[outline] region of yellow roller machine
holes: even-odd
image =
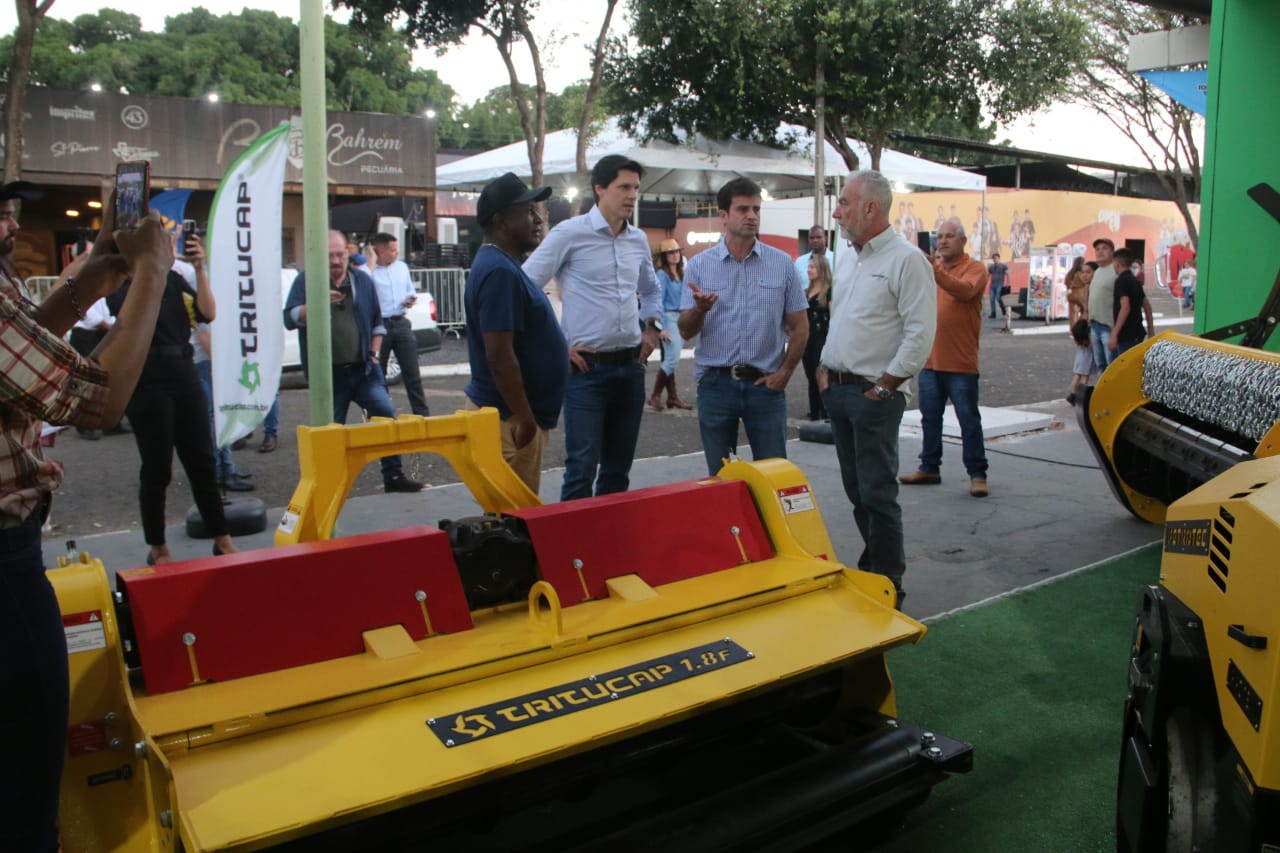
[[[68,626],[73,699],[62,808],[65,851],[349,850],[797,849],[884,812],[897,817],[948,774],[970,767],[970,746],[899,720],[884,652],[923,637],[925,627],[895,610],[889,581],[836,563],[815,496],[800,471],[783,460],[728,464],[717,477],[545,507],[510,483],[500,459],[496,411],[301,430],[304,475],[280,534],[312,540],[244,554],[120,572],[114,597],[100,564],[85,556],[51,573]],[[488,514],[419,527],[329,540],[350,468],[385,453],[446,447]]]

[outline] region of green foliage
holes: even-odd
[[[300,102],[298,26],[290,19],[271,12],[251,9],[219,16],[201,7],[167,18],[163,34],[143,31],[138,17],[112,9],[102,9],[95,15],[83,15],[71,22],[46,17],[36,33],[30,83],[78,90],[96,82],[111,90],[124,89],[135,94],[202,97],[212,91],[230,102],[295,106]],[[326,71],[329,108],[410,115],[432,106],[447,112],[455,94],[432,70],[413,70],[409,48],[385,26],[356,30],[326,18]],[[7,68],[14,38],[0,38],[0,68]]]
[[[840,149],[847,135],[868,143],[874,161],[894,130],[921,130],[960,123],[969,135],[981,134],[983,109],[1002,120],[1047,103],[1064,91],[1065,80],[1082,59],[1082,26],[1077,16],[1048,0],[849,0],[837,4],[802,0],[637,0],[632,5],[634,53],[620,39],[613,42],[609,79],[630,123],[644,126],[649,135],[674,140],[682,131],[773,141],[780,122],[814,128],[817,72],[823,71],[827,138]],[[853,152],[845,149],[846,161],[855,166]]]
[[[524,132],[520,122],[520,117],[509,86],[501,86],[492,90],[483,98],[473,104],[457,108],[451,115],[441,118],[438,138],[442,148],[492,148],[524,140]],[[561,93],[549,93],[547,99],[547,126],[549,130],[577,127],[584,107],[587,88],[585,82],[568,85]],[[593,121],[603,122],[609,114],[602,102],[593,112]],[[525,86],[521,88],[526,98],[533,98],[532,87]]]

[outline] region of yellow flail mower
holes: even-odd
[[[102,565],[85,554],[50,572],[67,625],[73,703],[60,818],[64,851],[360,850],[795,849],[876,818],[899,817],[949,774],[970,768],[971,747],[899,719],[884,653],[922,638],[925,627],[895,610],[891,582],[838,564],[811,487],[797,468],[782,460],[728,463],[716,477],[561,504],[541,505],[501,460],[497,412],[485,411],[299,430],[302,479],[271,549],[117,572],[114,593]],[[329,539],[352,478],[368,461],[393,452],[437,452],[452,462],[486,514],[429,525]]]
[[[1280,274],[1258,317],[1196,337],[1167,333],[1132,349],[1105,370],[1097,386],[1078,407],[1079,418],[1121,502],[1139,517],[1165,526],[1159,582],[1140,590],[1134,623],[1117,790],[1116,849],[1122,853],[1243,852],[1280,850],[1280,743],[1277,739],[1277,700],[1280,696],[1280,620],[1276,605],[1280,583],[1270,550],[1280,539],[1280,356],[1260,350],[1280,318]],[[1250,196],[1280,223],[1280,195],[1264,183],[1249,189]],[[1222,344],[1220,340],[1243,335],[1241,345]]]

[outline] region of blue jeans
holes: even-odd
[[[278,390],[272,405],[264,418],[263,425],[264,435],[271,436],[277,436],[279,424],[279,397]]]
[[[1002,288],[993,284],[989,288],[990,316],[996,317],[998,311],[1001,316],[1006,315],[1008,310],[1003,303],[1002,296]]]
[[[334,422],[345,423],[349,404],[354,402],[368,413],[369,417],[395,417],[395,412],[381,370],[375,365],[354,364],[350,365],[334,365],[333,373]],[[397,454],[381,458],[380,465],[384,482],[403,476],[401,459]]]
[[[58,849],[57,818],[60,783],[65,758],[69,705],[68,654],[59,606],[42,564],[41,533],[42,514],[38,508],[20,527],[0,529],[0,664],[0,684],[4,684],[8,699],[0,703],[0,730],[9,735],[6,746],[5,771],[0,778],[0,836],[6,840],[5,849],[51,853]]]
[[[661,343],[662,355],[661,368],[666,374],[674,376],[678,367],[683,346],[683,340],[680,335],[678,327],[679,311],[664,312],[663,319],[663,329],[671,336],[671,341]]]
[[[946,402],[950,400],[960,425],[962,437],[962,458],[969,478],[986,476],[988,464],[985,454],[983,430],[978,405],[978,374],[937,371],[925,368],[918,376],[919,402],[922,430],[922,449],[919,455],[921,471],[932,474],[939,473],[942,457],[942,423]]]
[[[1090,320],[1091,339],[1096,369],[1100,372],[1111,362],[1112,356],[1108,348],[1111,332],[1111,326],[1096,321]]]
[[[830,385],[823,396],[830,420],[845,493],[853,505],[853,517],[865,544],[856,564],[859,569],[875,572],[890,578],[901,593],[905,569],[905,555],[901,509],[898,503],[898,434],[905,406],[905,396],[900,392],[883,401],[866,398],[865,392],[873,383]]]
[[[720,470],[724,460],[737,451],[740,419],[745,428],[753,459],[786,458],[786,443],[787,431],[785,394],[747,380],[736,380],[721,371],[707,370],[698,381],[698,414],[701,437],[709,474],[714,475]]]
[[[224,480],[235,471],[230,446],[218,447],[213,405],[211,367],[211,361],[204,360],[195,362],[208,403],[208,408],[211,432],[213,438],[216,474],[219,481]]]
[[[634,456],[644,404],[644,367],[637,362],[618,364],[590,363],[587,373],[571,372],[567,382],[564,410],[565,470],[561,493],[561,501],[593,496],[607,494],[627,491],[629,484],[629,473]]]

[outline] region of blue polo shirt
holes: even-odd
[[[538,426],[549,430],[556,426],[564,398],[569,365],[567,342],[546,296],[513,259],[496,247],[485,245],[476,254],[465,286],[464,299],[469,360],[472,377],[464,392],[475,405],[496,407],[505,421],[512,413],[501,396],[488,365],[483,338],[485,332],[514,332],[513,344],[527,398]]]

